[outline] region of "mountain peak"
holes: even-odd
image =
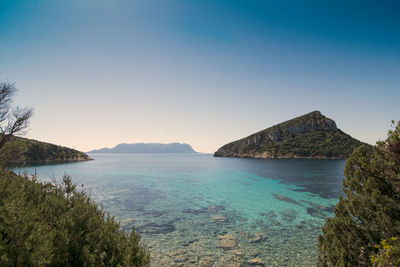
[[[323,130],[332,131],[338,131],[335,121],[331,119],[326,117],[319,111],[314,111],[295,118],[276,125],[271,128],[278,129],[284,134],[292,134],[303,133],[311,131]],[[270,128],[266,129],[266,130],[270,129]]]
[[[317,110],[273,126],[244,138],[225,145],[216,151],[214,156],[231,157],[270,158],[346,158],[352,151],[356,147],[362,144],[361,142],[344,133],[337,128],[335,121],[324,116],[321,112]]]

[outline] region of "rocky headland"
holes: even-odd
[[[231,157],[254,158],[261,158],[265,159],[272,158],[306,158],[329,159],[342,159],[346,158],[352,153],[353,149],[363,144],[367,145],[345,133],[337,128],[335,121],[322,115],[320,111],[315,111],[276,125],[256,133],[244,138],[227,144],[217,150],[214,154],[215,157]]]

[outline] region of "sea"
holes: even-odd
[[[64,175],[70,176],[79,189],[87,192],[91,198],[119,221],[121,229],[129,231],[133,228],[140,235],[142,244],[147,247],[151,254],[151,266],[264,266],[316,266],[318,238],[326,218],[333,216],[333,210],[341,193],[345,160],[302,159],[266,159],[216,158],[209,154],[90,154],[94,161],[52,165],[32,166],[14,169],[18,173],[36,174],[40,181],[61,181]]]

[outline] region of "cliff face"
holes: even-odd
[[[214,156],[219,157],[236,157],[259,158],[347,158],[354,148],[363,143],[355,139],[338,129],[334,121],[324,116],[319,111],[315,111],[271,127],[234,142],[225,145],[216,151]]]
[[[88,155],[84,153],[77,150],[48,143],[38,141],[30,139],[17,137],[13,137],[9,145],[16,145],[20,149],[19,153],[15,153],[14,158],[8,163],[11,165],[16,165],[18,166],[32,164],[52,164],[59,163],[76,162],[83,161],[92,160]]]

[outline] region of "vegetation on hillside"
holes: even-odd
[[[335,217],[327,219],[322,229],[323,234],[319,238],[319,266],[400,266],[400,243],[398,239],[400,235],[400,120],[393,130],[389,131],[387,140],[376,143],[372,150],[365,146],[357,148],[351,155],[346,163],[344,172],[343,189],[346,197],[340,197],[334,211]]]
[[[215,156],[236,157],[275,158],[346,158],[352,153],[353,149],[363,144],[360,140],[355,139],[338,129],[334,121],[323,116],[318,110],[277,125],[271,127],[242,139],[223,146],[214,154]]]
[[[9,142],[5,145],[4,150],[12,151],[16,151],[12,156],[7,159],[8,165],[22,165],[29,164],[52,163],[57,163],[70,162],[90,160],[90,157],[86,154],[77,150],[52,144],[48,143],[20,137],[12,137]]]

